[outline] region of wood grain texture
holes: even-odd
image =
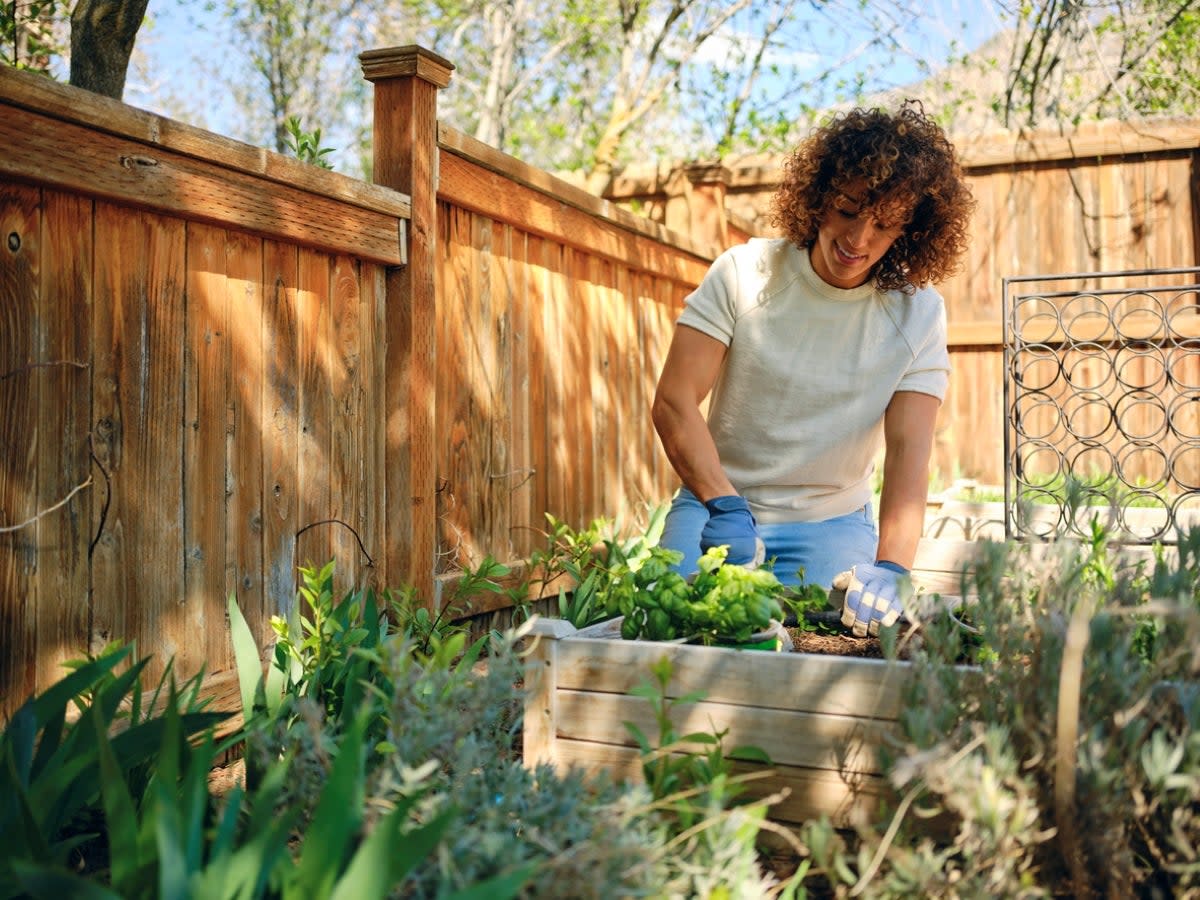
[[[854,772],[776,764],[766,768],[732,760],[731,769],[734,775],[755,774],[755,778],[746,782],[746,798],[760,799],[786,792],[780,800],[769,807],[767,816],[777,822],[799,824],[828,816],[836,827],[868,826],[878,821],[874,813],[881,801],[894,797],[885,778],[880,776]],[[559,739],[554,746],[554,763],[562,768],[580,767],[592,772],[602,768],[617,779],[637,782],[643,779],[640,752],[634,748],[605,743]]]
[[[298,364],[297,473],[299,521],[295,560],[297,566],[320,568],[332,559],[333,533],[339,526],[331,521],[331,456],[333,423],[332,384],[333,356],[331,342],[331,268],[328,256],[301,248],[298,259],[296,301],[298,344]]]
[[[28,523],[38,513],[39,435],[37,414],[46,374],[29,366],[45,360],[38,346],[39,269],[43,263],[41,192],[34,188],[0,184],[0,274],[0,413],[0,525],[6,529],[0,536],[0,694],[23,697],[35,688],[36,671],[39,547],[37,522]]]
[[[49,117],[128,139],[155,149],[167,149],[238,172],[259,177],[276,183],[300,188],[311,193],[406,219],[410,210],[409,197],[393,190],[311,165],[290,157],[133,107],[96,93],[52,80],[40,74],[6,67],[0,71],[0,96],[14,108],[30,110]]]
[[[225,284],[230,352],[228,390],[226,398],[228,421],[228,469],[226,473],[226,507],[225,592],[234,595],[252,633],[263,643],[269,635],[266,584],[264,573],[264,449],[268,428],[263,413],[265,384],[266,298],[263,281],[264,263],[264,240],[232,230],[225,235]],[[233,666],[231,642],[222,629],[210,629],[209,655],[213,669]]]
[[[222,663],[227,655],[224,627],[224,604],[228,591],[226,565],[228,541],[227,486],[232,461],[229,457],[229,405],[231,366],[231,327],[226,269],[226,232],[222,229],[195,223],[187,228],[186,319],[182,325],[186,344],[183,350],[183,479],[184,571],[185,593],[178,611],[190,637],[187,642],[191,653],[207,662],[214,652]]]
[[[36,322],[43,361],[62,361],[69,364],[41,370],[37,376],[42,400],[38,405],[38,509],[49,509],[91,478],[93,484],[53,514],[40,518],[37,525],[38,565],[36,581],[37,684],[43,688],[64,673],[61,663],[82,657],[88,648],[88,556],[93,505],[104,500],[104,485],[100,473],[92,468],[89,452],[91,417],[91,364],[93,236],[91,228],[80,228],[78,223],[91,221],[91,200],[48,190],[42,192],[42,244],[45,259],[55,263],[39,266],[40,284]]]
[[[0,158],[0,173],[9,178],[46,184],[213,224],[237,228],[315,248],[352,253],[394,266],[406,261],[400,244],[405,227],[395,214],[377,212],[248,175],[162,149],[150,151],[142,145],[90,129],[5,106],[0,117],[0,141],[10,150]]]
[[[264,382],[262,416],[263,424],[263,533],[265,589],[268,614],[284,614],[293,608],[296,587],[296,534],[300,527],[301,489],[298,469],[299,449],[300,386],[298,380],[300,353],[300,326],[297,294],[299,255],[295,246],[269,241],[264,244],[263,286],[264,290]]]
[[[92,560],[92,650],[97,652],[111,640],[137,641],[139,655],[154,655],[157,661],[147,669],[150,676],[174,655],[182,672],[201,663],[202,649],[180,616],[184,601],[184,507],[179,466],[183,451],[184,312],[186,225],[181,221],[97,202],[93,402],[97,457],[111,479],[111,501],[107,509],[94,508],[97,541]]]

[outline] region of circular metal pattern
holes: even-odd
[[[1008,363],[1006,453],[1011,489],[1006,525],[1018,536],[1049,538],[1062,535],[1090,538],[1093,517],[1100,515],[1116,541],[1145,543],[1175,539],[1176,527],[1200,526],[1200,287],[1200,269],[1168,272],[1193,279],[1185,286],[1057,290],[1043,296],[1009,296],[1006,281],[1003,311],[1010,327],[1005,348]],[[1028,278],[1059,282],[1071,279],[1102,286],[1108,274]],[[1068,509],[1065,485],[1076,482]],[[1119,273],[1129,285],[1137,272]]]
[[[1017,502],[1012,514],[1017,526],[1018,533],[1041,538],[1053,537],[1061,532],[1063,521],[1063,510],[1056,496],[1050,489],[1027,486],[1020,489],[1017,494]]]
[[[1128,443],[1117,452],[1116,461],[1116,469],[1119,480],[1125,484],[1151,486],[1155,491],[1165,488],[1170,477],[1170,462],[1167,453],[1159,443],[1141,441]]]
[[[1062,363],[1054,349],[1047,345],[1034,344],[1023,348],[1014,355],[1011,366],[1013,381],[1026,391],[1046,391],[1056,383],[1062,374]]]
[[[1114,353],[1099,343],[1087,342],[1073,346],[1071,354],[1064,359],[1063,370],[1070,388],[1077,391],[1099,391],[1115,379]]]
[[[1158,346],[1138,344],[1123,346],[1116,350],[1113,363],[1117,382],[1123,388],[1131,390],[1151,390],[1165,388],[1168,371],[1164,349]]]
[[[1039,391],[1026,394],[1017,400],[1012,414],[1014,427],[1022,437],[1036,440],[1053,441],[1056,435],[1064,432],[1063,425],[1064,421],[1063,412],[1058,403],[1051,396]]]
[[[1172,338],[1185,339],[1189,336],[1197,334],[1197,325],[1200,321],[1200,294],[1194,290],[1175,291],[1165,305],[1164,318]]]
[[[1059,307],[1050,300],[1039,296],[1024,297],[1017,303],[1010,324],[1015,333],[1027,335],[1029,341],[1035,340],[1043,342],[1060,341],[1064,338],[1065,334],[1062,328],[1062,320]]]
[[[1188,339],[1177,342],[1166,350],[1166,365],[1172,382],[1178,389],[1189,390],[1200,390],[1200,339]]]
[[[1120,530],[1140,541],[1151,541],[1163,538],[1172,530],[1172,520],[1171,511],[1165,499],[1152,490],[1136,490],[1122,498],[1121,504],[1116,507]]]
[[[1194,440],[1176,447],[1171,453],[1169,459],[1169,469],[1172,481],[1184,492],[1200,492],[1200,440]]]
[[[1077,294],[1065,302],[1060,308],[1060,325],[1069,340],[1082,343],[1102,339],[1112,331],[1114,327],[1111,311],[1103,299],[1091,294]]]
[[[1165,436],[1168,428],[1168,411],[1161,398],[1156,394],[1144,391],[1132,391],[1118,397],[1114,405],[1114,416],[1119,432],[1124,438],[1134,440],[1149,440]]]
[[[1100,438],[1114,423],[1114,411],[1106,396],[1095,392],[1085,391],[1067,397],[1062,406],[1062,416],[1066,424],[1068,434],[1075,440],[1090,440]]]

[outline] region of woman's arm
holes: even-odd
[[[652,419],[669,461],[684,484],[703,502],[715,497],[737,493],[722,468],[716,448],[700,408],[716,380],[726,353],[725,344],[685,324],[676,327],[658,383],[652,407]]]
[[[910,391],[900,391],[894,395],[885,413],[884,423],[885,453],[882,489],[879,516],[879,543],[876,560],[893,562],[911,570],[924,525],[929,477],[929,465],[939,400],[931,395]]]

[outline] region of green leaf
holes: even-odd
[[[241,696],[244,722],[249,722],[254,710],[254,699],[259,685],[263,678],[261,659],[258,646],[233,593],[229,594],[227,605],[235,660]],[[267,694],[269,704],[271,695]]]
[[[108,890],[93,880],[81,877],[69,872],[24,860],[13,860],[12,865],[18,883],[28,896],[36,898],[58,897],[69,898],[73,900],[125,900],[122,894]]]
[[[296,874],[297,881],[307,895],[316,898],[328,896],[344,863],[350,843],[357,835],[362,823],[364,784],[363,736],[365,730],[365,718],[361,717],[350,726],[344,737],[328,779],[319,799],[310,825],[307,829]]]
[[[137,817],[132,796],[112,745],[107,736],[106,724],[98,710],[94,706],[90,715],[96,730],[101,781],[101,795],[105,815],[111,871],[110,878],[114,888],[127,896],[132,896],[140,861],[137,837]]]
[[[355,854],[342,878],[338,881],[330,900],[355,900],[386,897],[390,889],[433,852],[448,827],[458,817],[457,809],[447,809],[425,825],[406,833],[401,832],[415,798],[403,801],[382,820]]]
[[[519,892],[536,874],[536,865],[528,864],[509,873],[500,875],[481,883],[470,886],[443,899],[446,900],[506,900],[518,896]]]

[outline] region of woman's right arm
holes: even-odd
[[[652,418],[668,459],[684,484],[702,501],[738,493],[723,470],[716,448],[700,408],[715,382],[727,351],[725,344],[685,324],[676,328],[657,386],[652,408]]]

